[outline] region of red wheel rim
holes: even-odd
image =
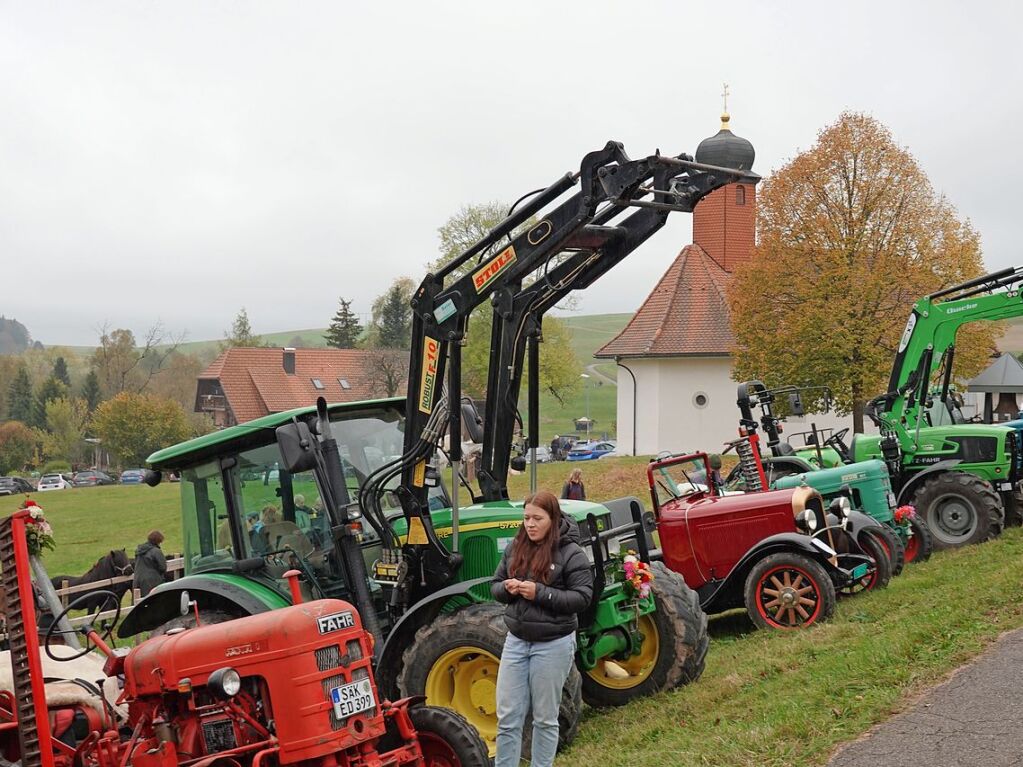
[[[917,557],[919,553],[919,539],[917,535],[913,535],[909,539],[905,547],[905,562],[908,563],[913,562]]]
[[[418,736],[424,760],[424,767],[461,767],[461,762],[451,745],[445,740],[436,734],[419,730]]]
[[[757,584],[755,606],[762,619],[770,626],[781,629],[796,629],[811,625],[817,620],[822,608],[822,599],[819,586],[812,576],[802,568],[794,565],[780,565],[768,571],[762,576]]]

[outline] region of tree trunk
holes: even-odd
[[[864,412],[865,402],[861,399],[856,399],[853,403],[853,429],[854,433],[864,433]]]

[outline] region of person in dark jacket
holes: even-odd
[[[561,498],[575,500],[586,500],[585,487],[582,478],[582,471],[579,469],[574,469],[570,474],[562,489]]]
[[[496,694],[498,725],[495,767],[518,767],[521,754],[522,731],[527,713],[531,710],[533,718],[531,767],[551,767],[558,744],[559,725],[558,718],[562,689],[573,664],[576,646],[577,614],[589,605],[593,587],[593,575],[589,561],[579,544],[578,526],[562,514],[557,498],[550,492],[540,491],[526,499],[522,524],[512,544],[506,549],[492,582],[491,589],[494,599],[506,605],[505,617],[508,633],[501,656]]]
[[[167,570],[166,559],[160,547],[165,538],[159,530],[152,530],[147,537],[147,541],[137,547],[134,569],[133,588],[138,590],[143,597],[164,581],[164,576]]]

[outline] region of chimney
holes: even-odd
[[[285,347],[283,350],[283,366],[284,372],[288,375],[295,375],[295,349],[290,347]]]

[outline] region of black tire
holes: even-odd
[[[989,483],[974,475],[963,472],[950,471],[925,479],[914,495],[913,504],[917,513],[930,529],[934,549],[939,550],[987,541],[999,536],[1004,526],[1004,511],[1001,500]]]
[[[803,555],[790,552],[785,552],[765,557],[753,567],[746,579],[744,591],[745,604],[751,620],[760,628],[788,630],[808,627],[816,623],[830,619],[834,613],[836,601],[834,585],[823,567],[815,561]],[[814,603],[811,612],[805,609],[810,605],[800,605],[808,615],[805,619],[798,613],[799,607],[785,608],[778,607],[772,614],[774,596],[766,593],[766,589],[782,591],[776,587],[775,579],[785,588],[785,572],[790,573],[789,588],[797,591],[805,586],[795,584],[792,574],[804,577],[813,591],[808,592]]]
[[[491,763],[487,746],[478,733],[464,718],[450,709],[423,705],[418,705],[409,710],[410,718],[419,736],[420,746],[423,751],[425,765],[443,765],[447,767],[488,767]]]
[[[1021,511],[1021,499],[1015,490],[1011,492],[1005,492],[1001,494],[1005,513],[1004,516],[1006,527],[1014,527],[1023,525],[1023,511]]]
[[[687,586],[680,575],[670,570],[662,562],[652,562],[651,567],[654,576],[651,587],[657,605],[654,612],[641,617],[640,629],[646,638],[640,656],[619,661],[608,659],[613,666],[601,661],[594,669],[582,673],[582,699],[591,707],[609,707],[625,705],[640,696],[646,696],[695,681],[704,670],[709,641],[706,615],[700,607],[696,593]],[[626,676],[619,677],[610,671],[625,671]],[[647,631],[656,635],[647,637]]]
[[[910,518],[909,524],[912,534],[906,545],[906,564],[923,562],[930,558],[933,551],[933,540],[929,529],[917,514]]]
[[[150,632],[150,636],[159,636],[165,634],[173,628],[193,628],[197,626],[195,613],[189,613],[189,615],[176,617],[164,623]],[[218,609],[199,609],[200,625],[208,625],[226,622],[243,616]]]
[[[880,532],[884,539],[885,548],[891,563],[891,576],[894,577],[900,576],[906,563],[906,549],[901,537],[894,529],[886,525],[882,525]]]
[[[428,705],[452,708],[480,732],[491,754],[495,751],[496,726],[496,712],[485,709],[458,710],[455,698],[457,682],[446,685],[445,679],[454,679],[460,675],[469,684],[492,684],[496,692],[497,668],[507,632],[502,604],[480,602],[450,613],[443,614],[418,630],[412,643],[403,653],[403,665],[397,681],[401,696],[426,695]],[[559,715],[559,749],[571,743],[578,730],[582,704],[582,680],[574,664],[563,689]],[[527,717],[523,730],[523,755],[528,754],[532,728],[531,717]]]
[[[892,574],[892,565],[890,554],[892,543],[887,534],[884,530],[870,529],[861,532],[857,541],[861,549],[874,560],[874,571],[853,584],[842,589],[841,594],[845,596],[857,594],[866,591],[871,591],[888,587]]]

